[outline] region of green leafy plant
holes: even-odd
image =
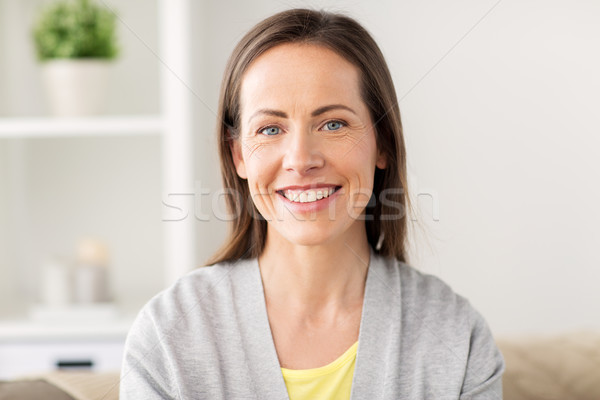
[[[42,10],[33,28],[33,35],[38,59],[43,61],[48,59],[65,58],[95,58],[114,59],[119,53],[116,35],[116,15],[112,12],[87,0],[63,0],[52,4]]]

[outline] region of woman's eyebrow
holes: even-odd
[[[248,122],[249,122],[259,114],[263,114],[275,116],[283,118],[288,118],[288,116],[285,112],[277,110],[264,108],[256,111],[248,120]]]
[[[328,105],[318,108],[311,113],[311,116],[314,117],[322,114],[328,111],[338,109],[343,109],[351,112],[356,115],[358,114],[355,111],[349,107],[342,104],[331,104],[333,105]]]
[[[349,107],[342,104],[331,104],[333,105],[328,105],[320,107],[313,111],[311,114],[312,117],[318,116],[326,112],[337,109],[343,109],[351,112],[357,115],[355,111]],[[278,110],[264,108],[256,111],[248,120],[249,122],[255,117],[260,114],[264,114],[284,118],[288,118],[288,116],[285,112]]]

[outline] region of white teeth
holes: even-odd
[[[283,191],[284,196],[291,201],[296,202],[304,203],[308,202],[312,202],[326,198],[330,196],[335,190],[333,187],[328,189],[317,190],[308,190],[301,192],[294,192],[290,190]]]
[[[288,190],[284,192],[285,197],[292,201],[297,201],[296,196],[296,194],[295,194],[289,190]]]

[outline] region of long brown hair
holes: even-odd
[[[245,35],[235,48],[227,64],[222,82],[217,119],[222,177],[227,194],[226,201],[230,213],[236,216],[231,223],[229,235],[224,245],[208,260],[207,265],[225,261],[258,257],[264,249],[267,230],[267,223],[252,202],[247,182],[237,175],[231,152],[231,142],[239,139],[240,115],[240,90],[244,73],[253,60],[269,49],[284,43],[302,43],[319,45],[331,49],[357,67],[361,74],[361,95],[370,112],[375,127],[377,148],[386,156],[387,165],[385,169],[376,169],[372,201],[366,210],[366,229],[368,241],[376,253],[406,262],[407,235],[410,201],[407,190],[406,156],[399,108],[392,79],[381,51],[371,35],[355,20],[342,14],[306,9],[291,9],[274,15],[260,22]]]

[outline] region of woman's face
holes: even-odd
[[[359,69],[331,50],[317,45],[297,44],[284,44],[275,47],[262,54],[251,64],[243,76],[240,99],[241,111],[239,140],[231,147],[238,175],[247,180],[254,204],[268,223],[268,236],[277,235],[295,244],[306,245],[323,244],[335,239],[351,240],[350,235],[364,235],[364,220],[361,216],[372,192],[375,167],[384,168],[386,161],[377,151],[374,127],[369,112],[360,95]]]

